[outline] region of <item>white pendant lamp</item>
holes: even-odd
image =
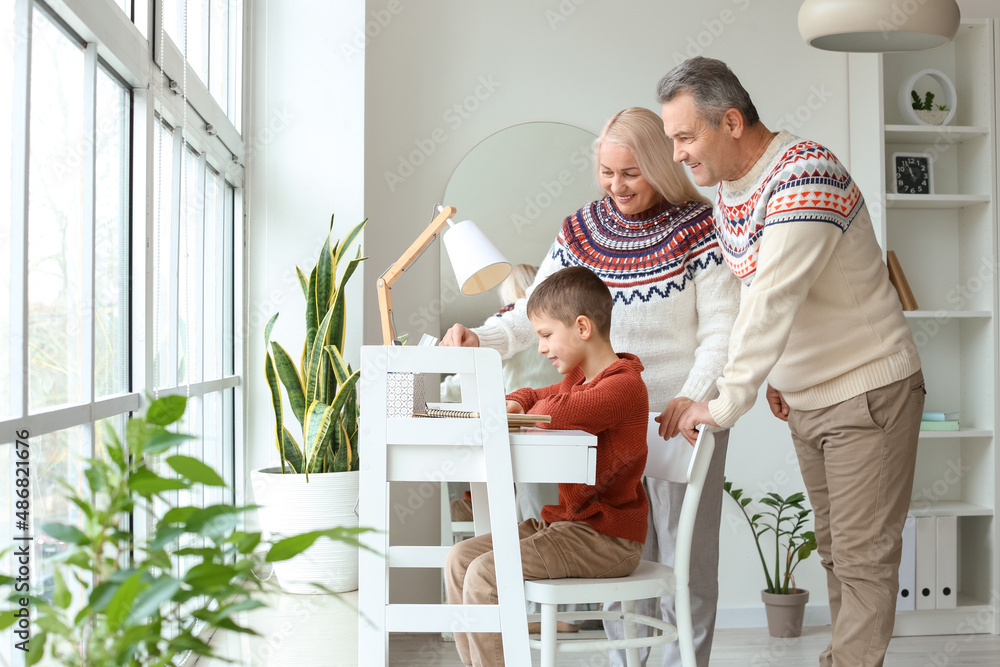
[[[873,52],[915,51],[943,46],[953,39],[959,27],[960,11],[955,0],[805,0],[799,10],[798,21],[799,32],[806,43],[816,48],[833,51]]]

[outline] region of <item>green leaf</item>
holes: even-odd
[[[359,248],[358,257],[349,261],[337,289],[331,310],[334,314],[327,340],[342,351],[345,343],[346,323],[346,287],[347,283],[362,261],[368,258],[361,257]]]
[[[148,469],[142,469],[130,475],[128,483],[128,488],[146,498],[162,492],[174,490],[181,490],[190,488],[190,483],[183,480],[163,478]]]
[[[162,526],[173,524],[183,524],[187,522],[191,515],[200,508],[193,506],[184,506],[182,507],[175,507],[167,511],[158,524]]]
[[[151,551],[160,550],[177,539],[186,532],[185,528],[178,526],[165,526],[161,523],[157,530],[155,538],[149,543],[148,548]]]
[[[236,507],[229,505],[213,505],[197,511],[190,517],[186,525],[187,532],[200,534],[218,541],[222,540],[235,529],[238,523],[238,515],[250,508]]]
[[[98,493],[106,488],[105,478],[101,471],[96,466],[92,465],[86,469],[84,473],[87,479],[89,487],[92,493]]]
[[[322,319],[330,308],[334,291],[334,281],[336,266],[333,262],[333,258],[330,245],[330,235],[329,232],[320,252],[316,268],[316,281],[310,281],[316,306],[317,319]],[[322,346],[325,342],[325,338],[317,337],[312,344],[318,344]]]
[[[225,587],[238,574],[231,566],[213,563],[203,563],[194,566],[187,573],[184,578],[185,583],[189,584],[194,590],[200,593],[211,593]]]
[[[320,389],[320,366],[323,360],[323,344],[317,343],[310,346],[305,366],[302,370],[305,387],[305,397],[307,406],[317,400],[317,395]],[[328,333],[333,312],[332,310],[327,312],[318,329],[314,341],[325,341]],[[304,450],[309,450],[311,441],[307,438],[303,445]]]
[[[165,575],[157,578],[144,590],[136,598],[133,607],[127,618],[127,623],[130,625],[141,622],[147,617],[152,615],[170,601],[181,586],[181,581],[169,575]]]
[[[302,452],[294,437],[288,429],[283,427],[282,431],[284,438],[284,448],[283,452],[285,459],[295,473],[304,473],[304,466]]]
[[[226,483],[210,466],[192,457],[181,455],[173,455],[166,459],[167,464],[176,472],[183,477],[194,483],[200,483],[206,486],[225,487]]]
[[[129,452],[137,460],[141,460],[144,456],[146,440],[148,439],[150,431],[145,420],[139,417],[134,417],[126,423],[126,436]]]
[[[192,435],[171,432],[163,429],[151,429],[147,438],[145,450],[146,454],[158,454],[166,451],[186,441],[195,439]]]
[[[276,342],[272,342],[273,358],[277,374],[286,390],[292,410],[299,423],[303,424],[305,407],[305,394],[302,379],[291,357],[283,347]]]
[[[349,435],[344,427],[342,419],[337,419],[334,427],[335,457],[332,472],[346,472],[350,470],[351,462],[353,458],[353,451]]]
[[[304,429],[305,462],[306,472],[316,472],[326,454],[322,446],[329,443],[327,435],[335,414],[334,408],[318,401],[314,401],[310,406],[306,414],[306,419]]]
[[[308,298],[308,287],[309,289],[308,279],[302,271],[296,265],[296,272],[300,286],[302,290],[304,297]]]
[[[242,554],[247,554],[252,553],[261,540],[261,534],[256,532],[251,533],[242,531],[236,531],[227,538],[227,542],[235,544],[238,552]]]
[[[0,630],[4,630],[14,624],[18,620],[13,610],[0,611]]]
[[[30,666],[36,664],[44,657],[44,649],[47,639],[47,633],[43,632],[39,632],[29,641],[28,650],[25,659],[25,665]]]
[[[118,629],[125,619],[135,600],[140,588],[142,573],[137,572],[120,585],[108,605],[106,615],[108,627],[113,631]]]
[[[278,316],[276,313],[267,324],[265,330],[265,378],[269,389],[275,421],[275,441],[279,454],[282,470],[284,472],[285,461],[284,444],[282,436],[283,427],[283,407],[281,394],[273,359],[270,350],[270,333]]]
[[[373,528],[357,527],[336,527],[328,529],[313,531],[282,539],[274,543],[266,555],[265,562],[275,562],[287,560],[296,556],[311,547],[318,538],[324,537],[362,548],[366,548],[358,540],[356,536],[363,533],[374,532]]]
[[[72,595],[65,582],[60,569],[56,568],[54,571],[54,581],[53,604],[61,609],[68,609],[72,601]]]
[[[116,431],[110,422],[103,422],[103,442],[110,459],[117,465],[119,469],[124,469],[125,464],[123,450]]]
[[[60,523],[44,523],[42,527],[43,532],[49,536],[59,541],[82,546],[90,543],[90,541],[84,533],[74,526]]]
[[[148,408],[145,418],[148,423],[162,426],[166,426],[177,421],[182,417],[186,407],[187,397],[178,395],[171,395],[162,397],[153,401]]]
[[[315,295],[316,292],[315,287],[317,280],[317,268],[315,265],[310,273],[309,282],[310,287],[306,301],[306,310],[305,314],[306,322],[306,329],[304,357],[303,362],[312,354],[312,347],[316,338],[318,327],[321,320],[317,307]],[[303,363],[302,372],[305,380],[309,374]]]
[[[70,638],[73,633],[72,629],[55,616],[46,615],[40,616],[36,619],[35,623],[37,627],[49,634]]]
[[[349,231],[347,235],[343,238],[338,247],[336,255],[336,264],[339,265],[340,261],[346,254],[350,246],[361,232],[367,223],[367,219],[365,219]]]

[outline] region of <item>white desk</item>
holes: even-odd
[[[363,534],[360,559],[359,618],[359,663],[367,667],[385,667],[389,632],[506,632],[504,648],[508,664],[530,664],[513,492],[513,482],[547,482],[596,483],[596,436],[581,432],[530,428],[508,433],[499,354],[492,350],[475,348],[422,348],[363,346],[362,351],[361,406],[361,471],[360,526],[373,527],[379,532]],[[389,568],[442,568],[450,546],[390,546],[389,482],[429,482],[471,482],[476,533],[493,532],[500,605],[389,604]],[[450,419],[387,417],[387,375],[393,373],[434,373],[451,372],[462,374],[463,409],[481,412],[479,419]]]

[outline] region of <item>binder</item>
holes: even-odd
[[[957,591],[958,516],[943,516],[937,517],[936,530],[936,609],[952,609],[956,608]]]
[[[936,517],[917,517],[915,524],[915,585],[916,591],[915,610],[933,610],[936,606],[936,556],[937,552],[936,537]]]
[[[899,588],[896,607],[897,611],[915,611],[915,577],[916,555],[915,534],[916,526],[914,517],[907,515],[902,534],[902,552],[899,570]]]

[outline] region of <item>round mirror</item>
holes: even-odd
[[[502,129],[478,144],[459,162],[446,187],[443,204],[457,208],[456,221],[472,219],[513,265],[524,263],[537,267],[544,258],[561,227],[563,220],[585,204],[603,195],[596,182],[593,161],[594,134],[572,125],[550,122],[529,122]],[[446,250],[441,248],[441,334],[456,322],[471,327],[479,326],[502,306],[496,290],[473,296],[461,296]]]

